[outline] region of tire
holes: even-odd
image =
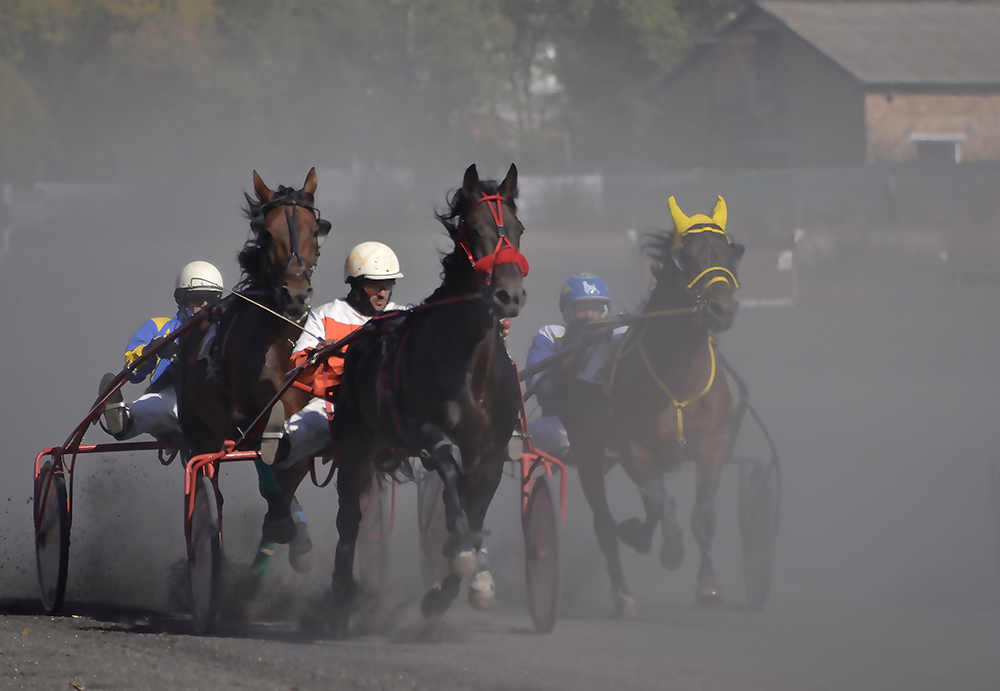
[[[63,602],[67,580],[70,532],[67,494],[64,476],[60,473],[54,473],[52,463],[48,460],[42,467],[35,481],[34,498],[35,548],[38,580],[42,605],[46,612],[52,613],[58,611]]]
[[[190,575],[192,618],[196,635],[206,635],[211,632],[217,616],[221,573],[221,537],[217,499],[215,487],[207,476],[202,475],[197,478],[194,491],[189,550],[189,571]]]
[[[539,476],[534,480],[528,501],[524,522],[526,575],[528,602],[535,629],[540,633],[549,633],[553,631],[557,615],[561,585],[561,519],[559,507],[559,491],[553,477]]]
[[[740,463],[741,477],[739,499],[739,510],[743,557],[744,582],[748,605],[752,610],[759,611],[765,606],[770,592],[774,563],[778,513],[776,479],[758,460],[747,460]]]
[[[450,572],[450,565],[443,553],[445,543],[449,536],[447,529],[443,495],[444,485],[437,472],[427,472],[420,478],[418,486],[418,519],[420,554],[422,583],[425,592],[442,581]]]
[[[355,556],[355,580],[371,592],[382,593],[388,582],[390,539],[391,488],[386,479],[377,474],[373,478],[371,488],[362,498],[362,519],[360,524]]]

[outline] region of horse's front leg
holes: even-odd
[[[602,446],[583,446],[577,445],[573,448],[586,448],[585,452],[578,455],[577,468],[583,492],[593,514],[593,524],[599,545],[606,560],[606,567],[611,580],[611,592],[616,616],[636,616],[637,606],[625,581],[620,557],[618,527],[609,506],[606,494]]]
[[[706,435],[700,446],[701,454],[697,464],[696,477],[696,503],[690,519],[690,527],[700,550],[700,562],[696,595],[696,603],[703,606],[720,605],[723,600],[723,594],[715,574],[710,552],[716,525],[716,514],[714,502],[720,480],[726,437],[724,433]]]
[[[462,507],[458,489],[459,480],[462,470],[462,455],[460,449],[442,434],[429,426],[424,432],[431,450],[429,458],[431,469],[439,474],[444,485],[443,494],[446,524],[449,536],[444,545],[443,551],[450,564],[450,574],[425,594],[421,603],[421,610],[425,617],[438,616],[444,613],[458,594],[461,579],[475,575],[477,568],[476,543],[479,538],[470,531],[468,519]]]
[[[642,555],[651,551],[653,534],[657,525],[662,522],[663,526],[664,540],[660,555],[661,562],[669,571],[679,567],[684,557],[683,534],[676,517],[676,504],[665,490],[662,466],[656,463],[646,448],[633,442],[629,446],[629,453],[622,455],[622,466],[631,479],[638,487],[646,515],[644,522],[637,518],[626,519],[618,527],[620,539]]]
[[[488,569],[488,561],[486,549],[482,544],[483,528],[486,514],[502,478],[504,464],[509,460],[507,448],[505,446],[484,456],[473,470],[465,472],[460,478],[460,492],[468,520],[470,529],[478,538],[475,543],[477,551],[477,572],[471,579],[468,593],[470,603],[479,610],[490,610],[496,602],[495,583]]]

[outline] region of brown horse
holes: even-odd
[[[438,216],[454,243],[454,250],[443,258],[443,283],[423,305],[383,321],[384,327],[371,330],[347,349],[344,376],[336,398],[333,433],[338,455],[339,535],[333,576],[334,632],[343,636],[356,590],[353,562],[361,515],[361,496],[370,485],[374,466],[390,471],[412,456],[420,456],[427,470],[438,473],[444,482],[444,500],[449,537],[444,552],[451,562],[451,574],[424,596],[421,609],[426,616],[443,614],[457,595],[461,581],[484,566],[480,559],[483,521],[508,459],[507,445],[518,419],[520,400],[516,374],[505,348],[500,320],[517,315],[526,298],[522,283],[529,266],[518,250],[523,228],[516,215],[517,171],[513,164],[502,184],[480,180],[475,165],[467,168],[462,187],[452,196],[448,212]]]
[[[318,259],[321,242],[331,229],[313,204],[318,180],[314,169],[310,170],[300,191],[282,186],[272,191],[254,171],[254,197],[245,194],[252,235],[237,257],[244,276],[216,326],[195,331],[182,341],[175,367],[179,417],[189,456],[222,450],[225,441],[250,434],[248,427],[268,405],[283,383],[292,346],[300,331],[292,322],[299,323],[305,319],[312,290],[311,277]],[[296,531],[286,508],[268,496],[269,515],[279,541],[289,542]],[[210,328],[215,328],[207,358],[203,344]]]
[[[676,231],[651,237],[649,248],[654,264],[655,285],[642,311],[631,319],[628,331],[611,346],[603,386],[579,379],[580,357],[570,360],[555,373],[559,412],[566,427],[586,499],[592,508],[595,531],[607,564],[615,610],[617,615],[633,615],[636,606],[624,577],[619,552],[619,539],[642,553],[649,553],[655,528],[662,521],[664,538],[660,559],[666,569],[678,569],[683,557],[682,531],[675,514],[675,504],[665,491],[663,475],[688,459],[697,462],[696,506],[691,517],[691,528],[702,554],[695,600],[702,605],[721,603],[722,594],[711,562],[710,549],[715,527],[714,501],[726,450],[730,391],[715,354],[711,334],[731,328],[736,312],[737,265],[745,249],[725,233],[726,208],[721,196],[713,216],[684,216],[671,196],[670,205]],[[604,457],[605,448],[618,449],[626,473],[638,485],[646,513],[644,522],[634,517],[616,526],[605,494]],[[565,347],[569,347],[575,335],[570,332]]]

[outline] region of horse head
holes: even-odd
[[[498,316],[507,318],[516,317],[526,301],[523,279],[528,273],[528,262],[519,250],[520,240],[524,229],[516,214],[515,200],[518,195],[516,166],[512,164],[504,180],[498,186],[494,180],[480,180],[475,164],[466,169],[462,186],[451,198],[449,213],[439,216],[456,244],[456,253],[464,252],[475,271],[481,289],[490,300]]]
[[[245,213],[249,219],[253,236],[240,253],[239,261],[245,277],[240,286],[244,293],[257,293],[277,306],[279,312],[296,321],[305,316],[312,291],[311,280],[319,255],[320,246],[331,229],[330,223],[322,218],[314,203],[317,181],[317,176],[314,168],[307,174],[303,187],[299,190],[282,186],[272,191],[255,170],[253,176],[256,199],[245,193],[248,206]]]
[[[732,326],[738,307],[734,292],[738,288],[737,269],[745,250],[744,246],[734,242],[732,236],[726,233],[727,211],[725,200],[720,195],[712,217],[699,214],[689,217],[684,214],[671,195],[669,205],[675,228],[672,245],[669,249],[669,259],[677,270],[679,279],[684,288],[695,296],[696,300],[705,306],[704,317],[709,328],[715,332],[725,331]]]

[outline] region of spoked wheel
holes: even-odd
[[[553,477],[539,476],[534,480],[528,501],[524,522],[527,588],[529,606],[536,631],[549,634],[555,627],[560,591],[561,561],[561,521],[559,509],[558,488]]]
[[[35,543],[38,578],[42,604],[46,612],[56,612],[62,604],[67,580],[69,545],[69,519],[66,486],[62,473],[54,473],[52,463],[48,460],[42,467],[35,481],[34,496]]]
[[[418,522],[422,581],[425,591],[440,583],[450,572],[450,565],[443,552],[448,535],[443,497],[444,485],[437,472],[427,472],[420,478],[418,486]]]
[[[355,569],[355,579],[372,592],[381,592],[387,583],[389,568],[391,493],[391,487],[385,478],[376,473],[373,478],[370,489],[362,498],[362,515],[356,548]]]
[[[760,610],[766,604],[771,586],[778,522],[778,480],[775,466],[765,467],[759,460],[743,460],[740,464],[739,514],[742,540],[744,581],[748,604],[751,609]]]
[[[221,572],[221,538],[216,491],[210,478],[200,474],[195,484],[191,522],[191,535],[189,547],[189,570],[191,585],[192,614],[196,635],[204,635],[210,632],[216,620]]]

